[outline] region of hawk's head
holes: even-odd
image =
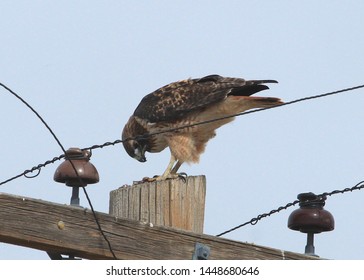
[[[143,139],[138,139],[137,135],[138,136],[143,136],[146,132],[142,126],[140,126],[140,124],[135,121],[134,117],[131,117],[125,126],[123,130],[122,135],[123,145],[126,151],[129,155],[130,156],[141,162],[145,162],[146,160],[145,153],[147,149],[147,141]]]

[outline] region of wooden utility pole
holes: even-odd
[[[203,234],[204,209],[206,190],[206,180],[204,176],[192,176],[184,180],[180,179],[151,182],[122,187],[110,193],[110,214],[97,212],[93,213],[87,208],[58,204],[35,199],[16,196],[0,193],[0,242],[4,242],[36,249],[43,250],[53,259],[62,259],[64,254],[73,258],[100,259],[113,259],[113,255],[118,259],[142,260],[151,259],[209,259],[213,260],[248,259],[318,259],[311,256],[240,242]],[[99,225],[96,224],[95,215]]]
[[[181,179],[147,182],[130,186],[126,185],[110,193],[110,205],[109,214],[117,217],[134,220],[155,225],[170,227],[189,231],[197,233],[203,233],[204,215],[206,188],[206,180],[205,176],[192,176],[185,179]]]
[[[55,254],[62,254],[89,259],[112,259],[108,244],[102,236],[95,222],[93,214],[89,209],[58,204],[35,199],[0,193],[0,242],[4,242],[41,250]],[[160,226],[153,226],[141,222],[118,218],[104,213],[96,212],[97,217],[103,231],[108,239],[115,254],[118,259],[133,259],[137,260],[156,259],[191,259],[196,247],[196,243],[200,243],[210,247],[209,259],[214,260],[218,259],[222,260],[237,259],[243,260],[270,259],[274,260],[291,259],[318,259],[311,256],[225,239],[203,234],[199,234]]]

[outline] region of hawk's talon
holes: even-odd
[[[141,181],[138,182],[142,183],[149,182],[153,182],[157,180],[155,179],[159,176],[157,175],[153,176],[152,178],[148,177],[143,177]]]
[[[187,183],[187,177],[188,177],[187,173],[183,172],[179,173],[177,173],[179,179],[183,180],[184,183]]]

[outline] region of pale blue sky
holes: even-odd
[[[143,96],[168,83],[182,79],[213,74],[251,79],[275,79],[280,82],[261,94],[279,97],[286,101],[363,84],[364,62],[363,1],[225,1],[1,1],[0,6],[0,81],[10,87],[25,99],[43,116],[65,147],[86,147],[120,138],[121,129]],[[191,175],[207,175],[207,191],[205,233],[214,235],[294,200],[299,193],[310,191],[317,193],[350,187],[364,179],[363,148],[364,90],[358,90],[339,95],[293,105],[237,118],[235,122],[220,129],[216,138],[210,141],[199,165],[185,165],[180,169]],[[0,182],[62,153],[50,134],[34,115],[6,91],[0,89],[2,138]],[[325,208],[334,215],[336,223],[335,231],[318,235],[315,242],[317,255],[332,259],[364,259],[364,227],[362,223],[364,190],[328,198]],[[148,155],[148,161],[143,164],[128,157],[121,145],[95,150],[91,160],[100,173],[100,183],[87,188],[96,211],[107,212],[110,191],[135,180],[163,172],[169,160],[169,152]],[[287,217],[297,207],[293,207],[256,224],[240,229],[223,237],[290,251],[303,252],[306,235],[287,229]],[[1,187],[0,191],[60,203],[69,203],[71,190],[53,181],[54,171],[61,162],[45,167],[39,176],[33,179],[21,178]],[[0,244],[0,259],[49,259],[44,252]],[[86,199],[81,195],[81,205],[88,207]]]

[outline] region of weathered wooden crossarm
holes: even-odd
[[[35,199],[0,193],[0,242],[4,242],[60,254],[65,254],[88,259],[111,259],[112,255],[107,244],[100,233],[90,210],[53,203]],[[209,246],[211,250],[209,259],[312,259],[312,257],[300,254],[224,239],[202,234],[197,234],[159,226],[155,226],[125,219],[118,219],[110,215],[97,212],[97,216],[102,228],[111,244],[112,248],[118,259],[191,259],[193,254],[196,242]]]

